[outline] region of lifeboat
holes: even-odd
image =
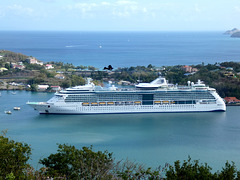
[[[169,101],[162,101],[163,104],[169,104]]]
[[[137,104],[141,104],[141,101],[136,101],[133,103]]]

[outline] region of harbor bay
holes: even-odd
[[[87,66],[93,66],[101,69],[105,66],[111,64],[114,68],[136,66],[146,66],[150,64],[158,67],[162,66],[183,65],[194,65],[203,63],[208,64],[213,64],[217,62],[232,61],[240,62],[240,54],[239,49],[240,39],[236,38],[231,38],[227,35],[223,35],[222,31],[208,32],[123,32],[98,32],[52,31],[2,31],[0,34],[0,49],[7,50],[35,57],[40,60],[45,62],[56,61],[67,63],[71,63],[76,66],[82,65]]]
[[[2,1],[0,8],[1,25],[0,30],[0,179],[145,179],[195,179],[199,180],[212,179],[240,179],[240,53],[240,30],[237,24],[240,11],[240,2],[235,0],[214,2],[210,1],[137,1],[126,0],[108,1],[63,1],[47,0],[35,1],[27,0],[21,1],[13,0],[11,1]]]
[[[25,103],[28,101],[45,101],[52,97],[53,93],[34,92],[26,91],[18,91],[14,94],[10,91],[1,91],[0,124],[1,130],[8,129],[8,134],[12,139],[30,144],[33,150],[31,163],[35,168],[39,168],[38,160],[56,152],[57,148],[57,143],[64,143],[73,145],[79,148],[92,145],[95,150],[107,150],[113,153],[114,157],[119,160],[128,158],[129,160],[145,164],[147,166],[155,167],[168,163],[172,163],[177,160],[186,160],[190,155],[192,159],[198,159],[202,162],[206,162],[216,170],[221,169],[226,161],[234,161],[239,168],[240,163],[238,158],[240,154],[239,137],[240,122],[238,116],[240,106],[228,106],[226,112],[186,113],[152,113],[138,114],[78,115],[40,115]],[[16,106],[21,107],[21,110],[15,111],[12,108]],[[12,115],[3,113],[7,110],[12,110]]]

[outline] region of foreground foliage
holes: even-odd
[[[180,161],[175,161],[174,166],[169,166],[169,168],[166,172],[166,179],[175,180],[187,180],[198,179],[200,180],[204,179],[219,180],[235,180],[240,179],[240,171],[237,171],[236,167],[234,163],[231,164],[228,162],[225,163],[225,167],[222,168],[222,171],[214,173],[211,172],[212,168],[206,163],[204,164],[200,164],[198,160],[191,161],[191,160],[190,156],[187,161],[185,160],[181,165]]]
[[[62,145],[59,143],[57,153],[51,154],[46,158],[41,159],[40,163],[45,166],[39,170],[35,170],[26,162],[29,160],[31,153],[31,149],[29,145],[11,140],[6,135],[6,130],[0,136],[0,180],[5,179],[11,180],[16,179],[47,179],[51,178],[56,179],[99,179],[110,180],[114,179],[121,180],[133,180],[137,179],[142,180],[157,180],[161,179],[172,180],[190,180],[194,179],[199,180],[205,179],[216,180],[235,180],[240,179],[240,171],[238,171],[234,163],[226,162],[222,170],[213,173],[211,167],[206,163],[202,164],[197,160],[192,161],[190,157],[182,163],[179,161],[175,161],[174,165],[167,164],[163,167],[160,167],[156,169],[149,168],[145,168],[145,166],[128,160],[115,162],[112,156],[112,154],[107,151],[100,151],[94,152],[92,147],[84,147],[80,150],[73,146],[64,144]]]
[[[22,179],[24,178],[24,174],[25,170],[30,166],[27,163],[30,157],[31,153],[31,149],[29,145],[24,143],[18,142],[11,140],[7,137],[6,136],[6,131],[4,131],[0,136],[0,179],[8,179],[6,178],[14,179],[16,176],[16,179]]]
[[[112,157],[112,153],[97,151],[99,152],[93,152],[92,147],[88,148],[89,147],[84,147],[80,150],[75,148],[74,146],[69,146],[64,144],[58,146],[57,154],[52,154],[47,158],[40,160],[40,163],[46,166],[47,168],[46,174],[51,177],[64,177],[67,179],[99,179],[106,178],[110,175],[110,171],[112,168],[113,161]]]

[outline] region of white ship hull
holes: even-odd
[[[215,89],[207,87],[199,81],[196,85],[188,83],[188,87],[180,87],[167,84],[165,78],[158,78],[149,84],[146,83],[137,85],[137,89],[126,89],[118,90],[113,86],[107,90],[96,90],[94,85],[89,82],[86,86],[78,86],[74,88],[69,88],[60,92],[55,94],[56,95],[46,102],[29,102],[27,103],[41,114],[103,114],[126,113],[159,113],[182,112],[201,112],[224,111],[226,110],[226,106],[222,98],[217,93]]]
[[[223,111],[227,110],[225,104],[190,104],[180,105],[176,104],[168,105],[139,105],[117,106],[83,106],[71,103],[72,104],[58,104],[57,106],[46,103],[27,103],[30,105],[35,109],[38,110],[40,114],[105,114],[126,113],[160,113],[181,112],[206,112],[219,111]]]

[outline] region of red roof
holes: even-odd
[[[235,97],[225,97],[224,99],[228,102],[240,102],[240,100],[239,100]]]

